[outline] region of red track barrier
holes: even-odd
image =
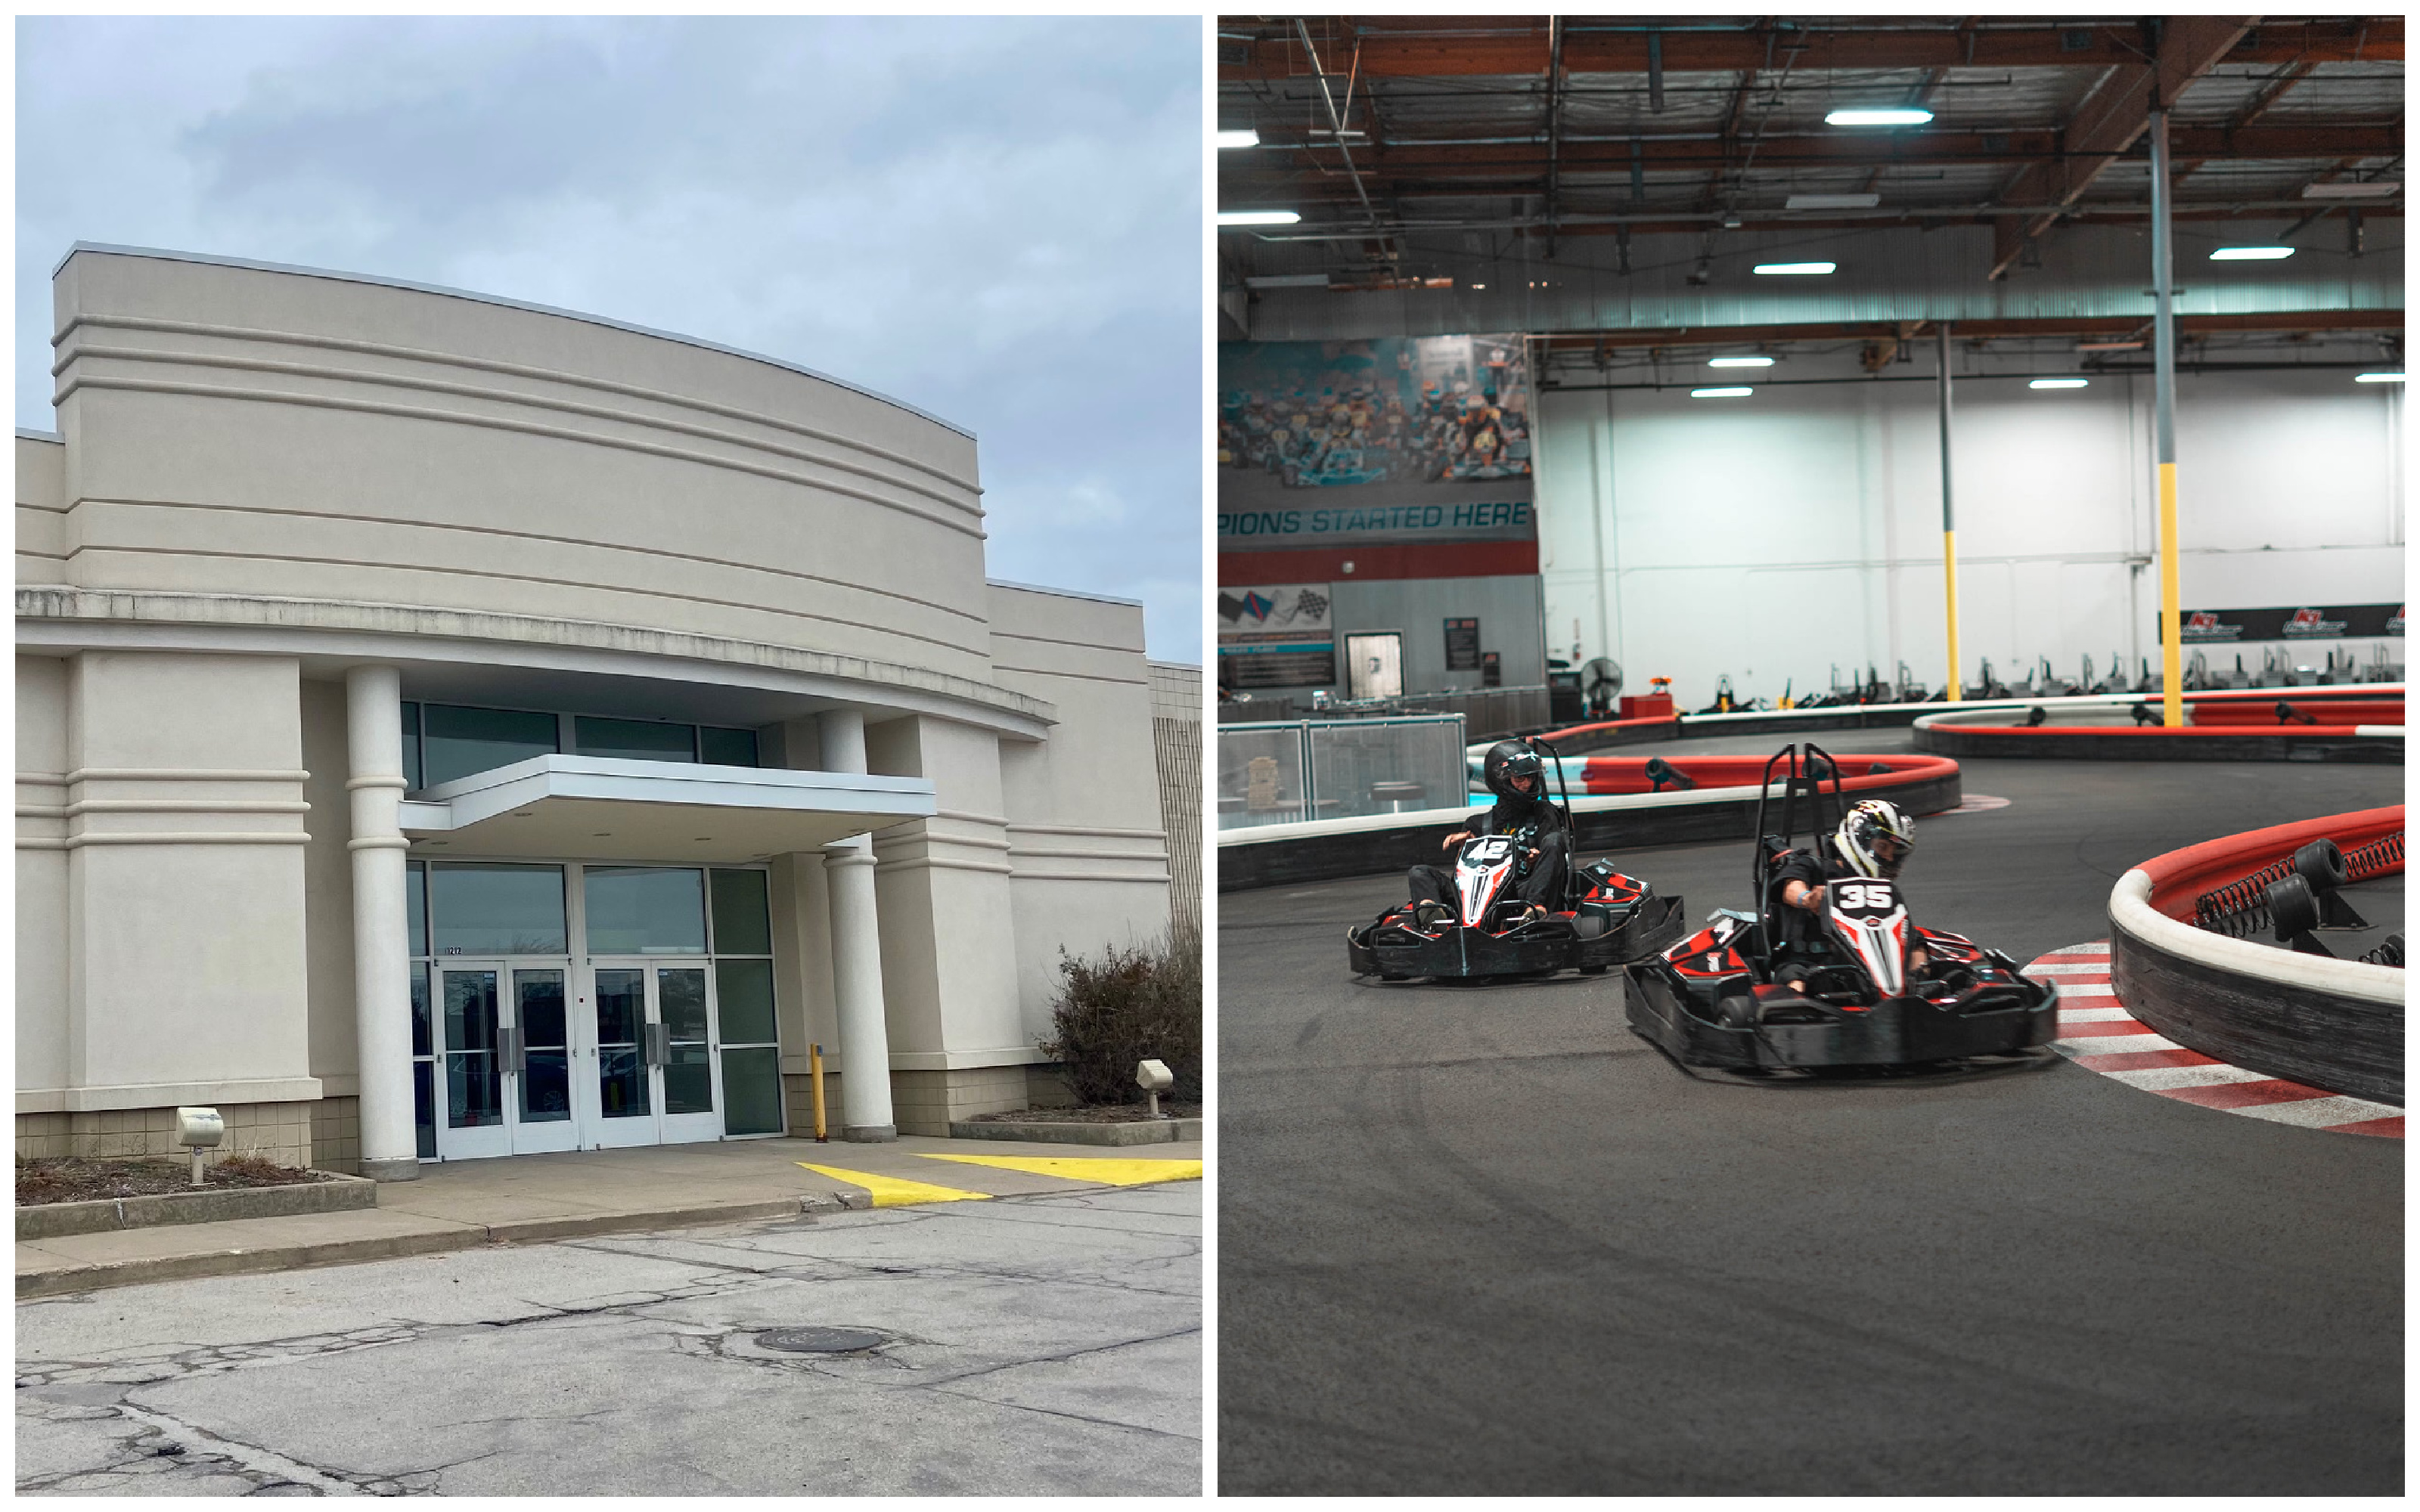
[[[2365,843],[2403,830],[2404,805],[2313,819],[2225,837],[2145,860],[2136,867],[2150,879],[2149,906],[2162,914],[2189,923],[2195,918],[2195,901],[2202,894],[2217,890],[2291,853],[2313,839],[2332,839],[2348,853]]]
[[[1653,790],[1645,769],[1650,760],[1660,760],[1704,788],[1753,786],[1762,778],[1768,757],[1706,755],[1666,758],[1598,756],[1567,759],[1566,772],[1575,778],[1571,792],[1590,795],[1644,794]],[[1945,776],[1957,770],[1957,764],[1947,757],[1894,753],[1887,755],[1835,754],[1832,759],[1839,764],[1843,795],[1891,788]]]

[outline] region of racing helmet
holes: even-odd
[[[1896,877],[1913,847],[1912,822],[1901,815],[1891,802],[1869,798],[1854,805],[1843,818],[1835,835],[1835,844],[1842,859],[1862,875],[1882,878]]]
[[[1544,796],[1544,778],[1543,764],[1536,752],[1520,740],[1507,739],[1494,744],[1483,760],[1482,774],[1486,787],[1499,797],[1520,802],[1536,801]],[[1512,784],[1513,778],[1527,775],[1530,785],[1526,791]]]

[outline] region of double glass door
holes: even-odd
[[[450,1159],[717,1139],[721,1134],[720,1061],[714,1043],[711,975],[705,963],[595,960],[574,970],[570,962],[444,961],[437,966],[442,1095],[437,1131],[438,1154]]]

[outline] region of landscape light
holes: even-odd
[[[1719,368],[1741,367],[1767,367],[1773,365],[1775,360],[1768,356],[1733,356],[1712,358],[1707,365]]]
[[[2354,381],[2364,383],[2401,383],[2406,379],[2403,372],[2373,372],[2356,375]]]
[[[1824,275],[1832,273],[1837,270],[1837,263],[1826,261],[1815,262],[1778,263],[1756,265],[1752,270],[1758,275]]]
[[[2088,379],[2077,378],[2037,378],[2029,381],[2029,388],[2039,390],[2079,389],[2088,386]]]
[[[1689,395],[1694,398],[1720,398],[1748,396],[1755,391],[1750,387],[1741,386],[1737,387],[1711,387],[1693,389]]]
[[[1840,126],[1902,126],[1926,124],[1934,117],[1930,110],[1917,107],[1890,107],[1886,108],[1846,108],[1831,110],[1825,116],[1826,124]]]
[[[1230,129],[1218,130],[1215,134],[1215,145],[1220,149],[1250,147],[1260,145],[1256,128]]]
[[[1290,225],[1299,223],[1301,216],[1296,210],[1261,210],[1218,211],[1216,224],[1220,226],[1272,225]]]
[[[2296,250],[2289,246],[2273,246],[2220,247],[2210,254],[2210,260],[2277,260],[2291,257]]]

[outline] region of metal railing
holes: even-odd
[[[1468,800],[1465,770],[1466,721],[1457,714],[1437,716],[1370,717],[1274,723],[1223,724],[1218,727],[1218,826],[1222,830],[1264,825],[1462,806]]]

